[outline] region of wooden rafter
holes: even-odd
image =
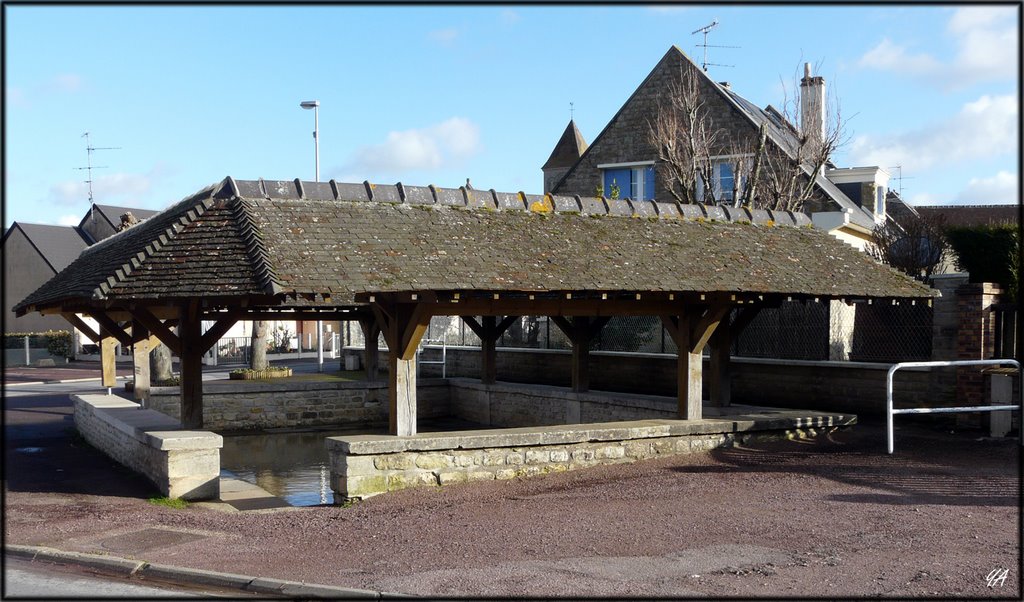
[[[181,352],[181,343],[179,337],[173,333],[167,325],[155,316],[145,307],[137,307],[132,309],[132,315],[160,340],[164,344],[173,352],[180,356]]]

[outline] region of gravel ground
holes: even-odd
[[[807,441],[768,443],[552,475],[520,481],[478,483],[391,493],[348,507],[313,507],[271,512],[228,513],[200,507],[174,510],[147,503],[150,486],[81,443],[52,441],[44,453],[15,453],[7,443],[5,530],[6,542],[112,554],[181,566],[360,588],[434,596],[821,596],[971,596],[1020,598],[1020,446],[1013,440],[988,440],[975,433],[952,433],[906,421],[897,434],[896,455],[885,455],[882,425],[869,423]],[[992,570],[1010,569],[1005,583],[988,586],[986,578]]]

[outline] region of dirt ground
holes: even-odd
[[[971,596],[1020,598],[1020,447],[1015,440],[989,440],[977,432],[950,432],[928,424],[912,426],[905,420],[897,433],[895,455],[885,455],[882,424],[869,423],[808,441],[769,443],[507,482],[489,482],[390,493],[347,507],[294,508],[281,511],[228,513],[194,506],[179,511],[148,503],[153,487],[80,442],[68,437],[41,439],[42,451],[23,452],[27,439],[6,437],[4,524],[7,542],[103,553],[181,566],[350,587],[433,596],[591,596],[750,597]],[[69,418],[57,397],[47,406],[25,411],[50,412],[55,427]],[[29,420],[7,405],[8,424]],[[986,579],[1008,568],[1005,581]]]

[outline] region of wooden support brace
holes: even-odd
[[[113,337],[124,346],[131,345],[132,341],[131,337],[117,322],[112,319],[104,312],[97,311],[90,314],[107,334]]]
[[[371,306],[384,335],[389,347],[389,432],[394,435],[404,436],[415,434],[417,418],[416,371],[416,350],[429,324],[431,313],[428,306],[422,303],[399,303],[382,298],[381,302],[373,302]]]
[[[150,353],[158,340],[154,337],[149,336],[148,331],[137,319],[132,325],[133,380],[133,398],[144,403],[149,397],[151,384],[150,361]]]
[[[572,354],[571,382],[572,390],[576,392],[583,392],[589,390],[589,352],[590,342],[608,322],[610,317],[606,316],[598,317],[586,317],[578,316],[572,317],[571,321],[561,316],[550,316],[551,320],[563,331],[573,344]]]
[[[93,342],[99,344],[101,339],[100,335],[74,313],[65,312],[61,314],[63,318],[73,325],[77,329]]]
[[[178,336],[174,334],[166,324],[152,314],[147,308],[141,307],[131,308],[131,315],[142,324],[150,331],[175,354],[181,356],[181,344]]]
[[[110,335],[106,329],[101,326],[100,334],[101,374],[101,383],[103,387],[114,387],[116,384],[116,347],[118,342],[116,338]]]
[[[359,324],[364,337],[364,364],[367,381],[375,381],[378,377],[378,361],[379,349],[378,338],[381,333],[381,328],[377,321],[374,317],[364,316],[359,318]]]
[[[202,337],[201,342],[201,346],[204,354],[238,321],[233,317],[224,317],[215,323]]]
[[[724,407],[731,405],[731,389],[730,372],[731,350],[731,336],[728,318],[724,318],[715,331],[710,341],[711,353],[709,368],[711,379],[709,383],[710,400],[713,406]]]

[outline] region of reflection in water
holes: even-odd
[[[333,436],[359,434],[385,434],[387,429],[362,426],[354,426],[346,429],[293,432],[260,432],[256,434],[224,435],[221,453],[222,474],[235,477],[256,485],[294,506],[309,506],[332,503],[333,493],[330,487],[330,466],[324,438]],[[417,427],[421,432],[462,430],[480,428],[481,425],[452,418],[433,418],[420,420]]]
[[[355,429],[323,431],[260,433],[224,437],[224,445],[221,451],[221,464],[223,473],[257,485],[294,506],[308,506],[330,503],[333,497],[329,481],[329,459],[325,445],[325,437],[357,433],[381,433],[385,431],[360,427]]]

